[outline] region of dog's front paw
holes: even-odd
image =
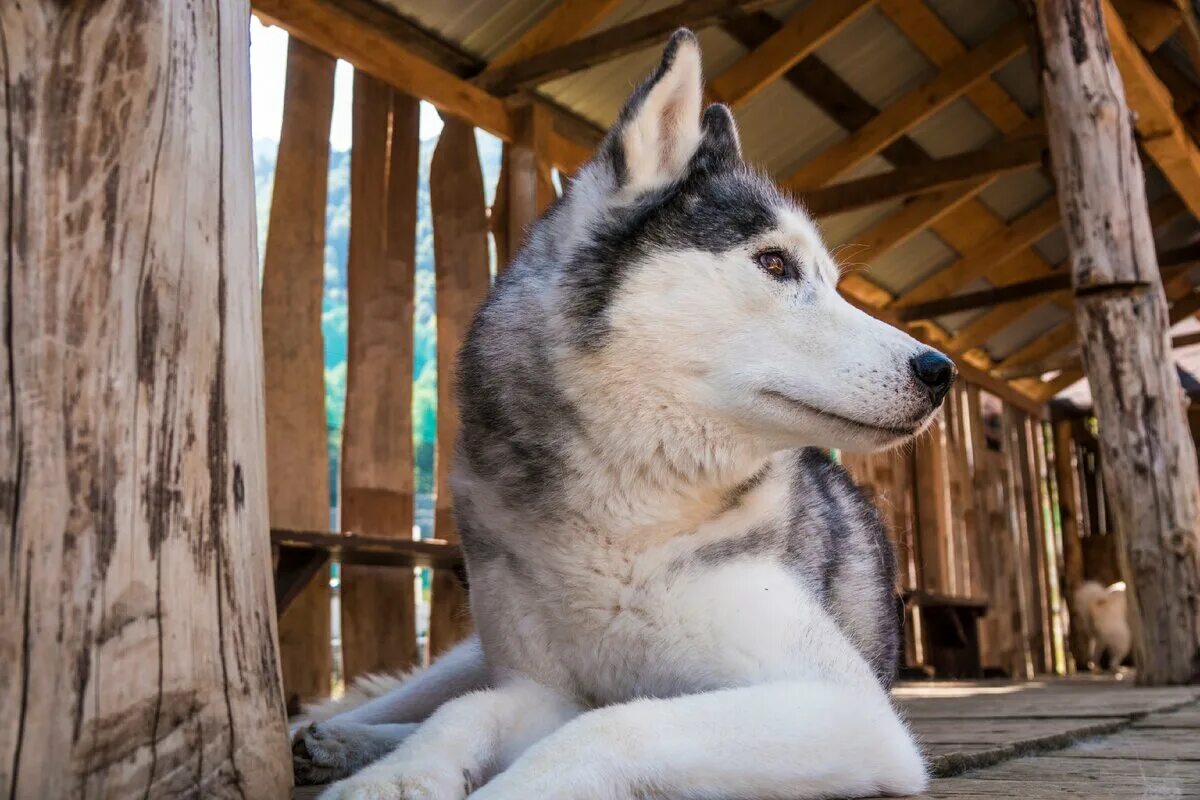
[[[389,764],[378,764],[336,784],[321,794],[320,800],[462,800],[470,790],[469,783],[430,771]]]
[[[297,731],[293,739],[293,767],[295,783],[302,785],[322,784],[348,777],[392,751],[402,739],[387,729],[396,726],[375,726],[344,722],[327,722],[307,726]]]

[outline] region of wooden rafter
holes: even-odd
[[[1179,28],[1183,20],[1180,8],[1174,0],[1113,0],[1113,5],[1126,21],[1129,32],[1142,49],[1152,53],[1164,44]]]
[[[579,38],[613,12],[623,0],[561,0],[513,43],[490,60],[486,68],[476,77],[476,81],[485,85],[498,68],[520,61]]]
[[[1011,24],[974,49],[949,63],[934,77],[902,97],[849,137],[833,145],[793,173],[784,184],[793,190],[801,192],[824,186],[862,164],[905,133],[940,111],[1024,50],[1026,43],[1023,25]]]
[[[779,29],[724,72],[708,83],[708,92],[713,100],[735,106],[744,103],[858,18],[874,4],[874,0],[826,0],[810,5],[787,20]]]
[[[1076,347],[1071,347],[1038,362],[1017,365],[1007,368],[998,368],[994,371],[997,376],[1009,380],[1028,377],[1034,377],[1058,370],[1082,371],[1082,363]],[[1176,350],[1200,344],[1200,331],[1171,337],[1170,348]]]
[[[770,0],[690,0],[632,20],[587,37],[564,44],[496,69],[485,79],[487,88],[497,94],[507,94],[521,88],[532,87],[652,46],[665,40],[672,32],[681,27],[701,29],[737,13],[744,13],[770,4]]]
[[[803,199],[810,213],[817,217],[823,217],[855,209],[925,193],[961,181],[984,177],[990,178],[1043,165],[1046,155],[1045,137],[1035,136],[1002,141],[971,151],[913,166],[901,167],[886,173],[832,185],[804,194]]]
[[[399,17],[361,0],[253,0],[253,12],[269,24],[276,25],[316,48],[337,57],[411,95],[427,100],[441,111],[462,118],[508,142],[514,137],[511,110],[504,100],[467,81],[464,76],[478,73],[483,65]],[[568,173],[580,166],[601,134],[592,124],[549,103],[557,120],[548,147],[554,164]]]

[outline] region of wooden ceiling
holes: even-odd
[[[1060,261],[1044,245],[1060,225],[1058,201],[1029,188],[1026,206],[1008,218],[988,198],[1008,175],[1027,174],[1029,187],[1048,186],[1045,138],[1038,112],[999,76],[1015,60],[1026,59],[1034,34],[1019,8],[977,42],[965,43],[950,24],[976,7],[945,0],[818,0],[806,3],[754,0],[692,0],[671,5],[623,0],[516,0],[524,20],[502,46],[469,49],[432,32],[419,2],[403,5],[415,19],[365,0],[253,0],[255,13],[302,39],[509,142],[516,135],[513,109],[532,102],[553,119],[543,156],[567,173],[582,163],[602,134],[602,113],[553,91],[565,79],[590,70],[589,75],[656,49],[678,27],[717,31],[732,42],[720,68],[707,76],[710,99],[727,103],[746,116],[777,86],[786,86],[836,125],[837,140],[817,143],[796,167],[776,172],[780,184],[805,199],[814,215],[836,227],[837,214],[874,213],[850,237],[863,261],[884,259],[930,234],[949,257],[915,271],[902,289],[867,270],[847,272],[840,287],[850,301],[953,355],[965,378],[1029,410],[1039,410],[1045,401],[1082,376],[1074,344],[1070,283]],[[1150,205],[1156,232],[1174,230],[1174,247],[1160,246],[1160,261],[1173,325],[1200,312],[1196,283],[1200,250],[1189,247],[1200,220],[1200,30],[1189,0],[1103,0],[1113,54],[1125,84],[1145,164],[1163,186]],[[823,58],[830,45],[868,31],[881,20],[926,62],[924,76],[878,108]],[[964,103],[995,130],[989,143],[934,155],[917,140],[939,115]],[[1002,354],[988,343],[1026,329],[1033,333]],[[631,82],[610,78],[606,91],[624,95]],[[506,0],[475,0],[501,10]]]

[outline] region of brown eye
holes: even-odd
[[[761,253],[756,257],[758,265],[774,277],[781,279],[787,277],[787,263],[784,256],[781,252],[772,250]]]

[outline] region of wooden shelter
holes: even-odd
[[[0,707],[0,787],[13,797],[100,794],[285,796],[288,782],[282,705],[328,694],[331,665],[328,559],[342,563],[343,655],[347,677],[418,662],[412,568],[434,569],[429,651],[436,654],[470,630],[447,481],[457,421],[448,395],[457,344],[490,284],[490,247],[501,269],[530,221],[555,198],[554,170],[568,178],[585,160],[672,30],[688,25],[700,35],[710,96],[736,109],[746,156],[807,203],[846,270],[839,289],[856,305],[952,355],[962,374],[937,425],[911,449],[842,460],[885,510],[898,549],[911,671],[1020,678],[1078,670],[1086,659],[1067,607],[1082,580],[1127,580],[1133,599],[1139,679],[1160,685],[1195,680],[1200,659],[1200,514],[1196,454],[1170,352],[1196,345],[1200,297],[1200,25],[1188,0],[781,0],[279,0],[65,4],[34,0],[0,6],[0,186],[5,187],[0,240],[6,243],[0,372],[9,399],[0,418],[0,516],[8,542],[0,551]],[[354,65],[348,370],[339,531],[330,531],[320,317],[328,142],[336,59]],[[412,337],[420,100],[433,104],[445,120],[429,175],[435,248],[439,387],[436,540],[413,541]],[[290,33],[285,104],[259,302],[256,291],[246,69],[249,13]],[[502,172],[489,206],[473,130],[503,139]],[[1088,376],[1096,415],[1050,414],[1047,402]]]

